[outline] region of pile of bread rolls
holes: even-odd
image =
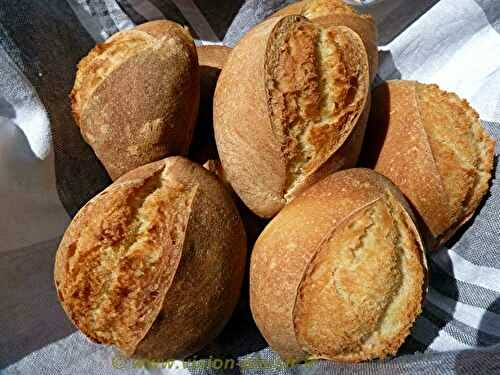
[[[232,50],[222,46],[196,47],[187,29],[170,21],[153,21],[116,34],[95,48],[79,63],[71,98],[75,122],[114,182],[91,200],[74,217],[59,246],[55,263],[55,282],[60,302],[72,322],[94,342],[113,345],[127,355],[158,360],[184,358],[200,350],[220,332],[239,301],[247,263],[247,245],[252,247],[249,280],[250,307],[257,326],[268,343],[285,360],[325,359],[354,362],[395,355],[422,309],[427,277],[425,249],[436,249],[471,218],[488,189],[493,163],[494,143],[467,102],[435,86],[411,81],[389,81],[370,91],[377,68],[376,31],[373,20],[337,0],[304,0],[282,9],[248,32]],[[263,218],[269,220],[260,234]]]

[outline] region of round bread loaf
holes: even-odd
[[[170,155],[183,155],[188,153],[197,116],[199,100],[199,72],[196,51],[193,41],[187,30],[173,22],[161,20],[146,23],[132,29],[115,34],[104,43],[98,45],[79,63],[74,86],[71,96],[74,117],[86,142],[91,146],[113,180],[136,167],[158,160]]]
[[[218,158],[213,129],[213,98],[217,80],[221,70],[230,53],[231,49],[221,45],[205,45],[196,47],[197,51],[200,71],[200,105],[198,119],[189,154],[190,158],[198,163],[203,164],[209,160]]]
[[[214,101],[214,129],[218,152],[228,180],[238,195],[253,212],[262,217],[271,217],[303,190],[329,173],[340,169],[354,166],[359,155],[365,128],[369,92],[368,67],[366,52],[358,35],[349,28],[341,26],[323,26],[315,24],[301,16],[287,16],[282,18],[276,17],[266,20],[247,33],[231,52],[217,83]]]
[[[296,14],[305,16],[316,23],[327,26],[345,26],[350,28],[358,34],[362,40],[367,52],[370,70],[370,82],[373,81],[378,69],[378,61],[377,32],[375,24],[371,16],[358,14],[355,9],[346,4],[343,0],[302,0],[286,6],[274,13],[271,17]]]
[[[370,119],[369,130],[366,139],[366,152],[363,163],[373,168],[387,177],[401,189],[415,209],[424,225],[423,232],[431,247],[436,247],[451,237],[461,225],[471,217],[487,191],[494,158],[494,141],[481,126],[478,115],[465,100],[461,100],[457,95],[440,90],[437,85],[423,84],[412,81],[390,81],[378,87],[374,92],[374,104]]]
[[[250,272],[250,298],[252,313],[261,332],[272,348],[287,360],[327,359],[349,362],[356,362],[395,354],[409,332],[420,311],[426,287],[426,266],[423,245],[411,217],[410,210],[400,192],[384,177],[368,169],[352,169],[332,174],[310,188],[283,209],[266,227],[258,239],[252,253]]]
[[[181,157],[171,157],[133,170],[119,179],[87,203],[74,218],[67,230],[57,252],[55,266],[55,283],[61,304],[72,322],[94,342],[114,345],[127,355],[153,359],[183,358],[196,352],[216,336],[230,316],[238,300],[245,268],[246,240],[241,220],[229,194],[217,178],[200,166]]]

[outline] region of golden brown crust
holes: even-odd
[[[360,116],[361,110],[366,104],[368,86],[367,77],[363,75],[367,68],[361,40],[349,29],[344,27],[328,27],[320,29],[310,23],[290,25],[283,22],[278,24],[273,35],[276,40],[270,40],[266,68],[268,72],[266,85],[272,126],[275,134],[282,140],[282,151],[286,159],[287,179],[285,186],[285,198],[287,202],[324,175],[317,170],[331,172],[343,168],[353,167],[360,149],[362,137],[351,137],[351,142],[347,141],[356,126],[358,131],[364,128],[365,123],[357,123],[360,117],[366,121],[365,116]],[[347,152],[352,155],[354,160],[352,164],[344,163],[346,159],[337,154],[338,149],[359,140]],[[278,26],[291,28],[288,33],[281,32]]]
[[[71,95],[73,113],[84,139],[90,144],[113,180],[133,168],[162,158],[169,155],[186,154],[190,144],[199,101],[199,73],[195,46],[187,31],[179,25],[169,21],[153,21],[129,30],[117,33],[102,44],[95,47],[79,64],[74,86]]]
[[[69,317],[82,332],[96,342],[115,345],[126,354],[155,359],[178,358],[190,355],[216,336],[229,317],[238,299],[245,266],[246,240],[241,220],[227,191],[211,174],[195,164],[179,157],[173,157],[139,168],[124,176],[86,204],[75,217],[65,234],[57,252],[54,275],[60,301]]]
[[[305,187],[311,186],[333,172],[330,171],[336,171],[347,168],[352,168],[356,166],[362,148],[367,122],[370,113],[371,103],[371,94],[369,94],[364,109],[359,118],[356,125],[341,147],[312,175],[306,179]],[[299,195],[305,188],[295,191],[294,197],[295,196]]]
[[[300,343],[313,357],[352,362],[394,355],[408,334],[415,318],[421,311],[424,277],[421,251],[416,237],[409,225],[400,206],[388,199],[380,199],[365,207],[337,227],[323,242],[309,265],[301,282],[294,310],[294,326]]]
[[[365,126],[359,122],[368,97],[368,64],[365,50],[359,37],[347,27],[319,27],[301,16],[289,16],[282,18],[272,18],[264,22],[245,35],[232,52],[217,84],[214,106],[214,127],[219,154],[228,179],[236,192],[249,208],[261,217],[271,217],[298,193],[322,176],[340,168],[352,167],[344,161],[357,159],[362,137],[352,137],[356,142],[349,151],[351,158],[336,158],[336,152],[346,144],[353,129]]]
[[[478,115],[466,101],[453,94],[441,90],[435,85],[422,84],[412,81],[390,81],[374,90],[374,104],[367,139],[371,145],[367,149],[367,163],[392,180],[405,194],[416,209],[424,224],[434,246],[438,245],[449,238],[463,223],[471,217],[487,190],[493,164],[494,142],[481,127]]]
[[[459,98],[456,94],[443,91],[436,85],[417,84],[416,89],[419,100],[419,109],[432,151],[448,197],[449,208],[453,224],[441,235],[440,242],[442,243],[451,237],[461,225],[465,223],[473,214],[487,192],[493,166],[495,142],[481,126],[478,113],[471,107],[467,101]],[[440,126],[434,126],[439,122]]]
[[[252,253],[250,276],[250,296],[252,312],[259,328],[268,342],[283,358],[298,360],[313,358],[324,358],[354,362],[394,354],[403,341],[420,310],[424,291],[426,267],[421,240],[410,216],[409,209],[401,194],[389,181],[372,171],[364,169],[353,169],[332,174],[314,185],[288,205],[269,223],[257,241]],[[361,307],[361,300],[372,308]],[[332,278],[339,278],[332,284]]]
[[[230,55],[217,83],[214,99],[214,129],[218,152],[228,179],[239,196],[251,210],[260,216],[270,217],[284,205],[283,193],[285,180],[285,172],[284,161],[281,154],[279,141],[275,139],[270,125],[265,93],[264,74],[265,51],[269,34],[279,19],[271,19],[258,25],[241,39]],[[255,176],[257,170],[260,176]]]
[[[369,132],[366,138],[369,153],[376,157],[376,161],[371,162],[377,171],[385,175],[403,191],[422,217],[427,217],[427,224],[436,234],[444,231],[449,220],[449,214],[447,210],[447,198],[430,149],[420,115],[416,110],[417,100],[414,89],[414,82],[396,81],[391,81],[378,87],[373,94],[372,112],[369,122]],[[408,194],[410,190],[415,192]]]
[[[326,26],[345,26],[350,28],[358,34],[362,40],[367,52],[369,62],[370,76],[370,82],[372,82],[377,72],[378,66],[377,29],[371,16],[358,14],[353,8],[346,4],[341,0],[302,0],[285,7],[272,14],[271,17],[281,17],[294,14],[302,15],[319,24]]]
[[[276,67],[277,72],[272,75],[282,78],[272,82],[279,88],[281,82],[285,87],[270,104],[272,124],[275,129],[283,129],[284,139],[282,147],[287,163],[287,181],[285,189],[285,200],[290,200],[325,175],[339,169],[353,167],[357,160],[362,142],[366,120],[362,112],[363,107],[367,107],[368,83],[366,59],[360,39],[349,28],[328,26],[320,29],[314,28],[316,38],[311,58],[313,67],[315,58],[320,65],[311,77],[309,69],[299,62],[298,66],[305,70],[305,74],[287,68],[286,53],[281,54],[285,64]],[[293,39],[293,31],[289,41],[290,50],[302,47],[300,38]],[[288,88],[291,82],[294,86],[301,82],[301,76],[305,76],[305,86]],[[293,97],[295,89],[300,93],[298,98]],[[271,98],[275,95],[270,89],[267,96]],[[299,38],[304,31],[298,30]],[[293,60],[297,62],[297,56],[292,56]],[[304,48],[299,55],[304,54]],[[274,118],[276,111],[278,116]]]

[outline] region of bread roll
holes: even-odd
[[[130,171],[87,203],[74,218],[66,232],[58,249],[55,265],[55,282],[61,304],[72,322],[94,342],[114,345],[127,355],[153,359],[182,358],[196,352],[216,336],[230,316],[238,300],[245,267],[246,241],[241,220],[228,192],[212,174],[196,164],[180,157],[171,157]]]
[[[275,17],[263,22],[247,33],[231,52],[217,83],[214,101],[214,128],[218,152],[226,175],[234,190],[251,210],[261,217],[271,217],[303,190],[324,176],[336,170],[353,166],[357,159],[361,146],[365,124],[359,121],[369,95],[368,64],[365,50],[360,37],[349,28],[338,26],[326,27],[314,24],[302,16],[288,16],[283,18]]]
[[[373,81],[378,69],[378,61],[377,32],[375,24],[371,16],[358,14],[353,8],[346,4],[341,0],[302,0],[287,6],[274,13],[271,17],[297,14],[302,15],[319,24],[327,26],[347,26],[357,33],[361,38],[365,47],[367,52],[370,70],[370,81]]]
[[[84,139],[91,146],[113,180],[130,170],[169,155],[187,155],[191,141],[198,110],[199,98],[199,73],[196,51],[193,41],[187,30],[174,22],[166,21],[153,21],[114,35],[103,44],[98,45],[79,63],[74,87],[71,94],[73,114]]]
[[[370,119],[369,132],[366,139],[366,154],[364,163],[383,174],[399,187],[409,200],[424,223],[424,233],[431,247],[435,247],[449,239],[458,228],[471,217],[487,191],[493,163],[494,151],[494,141],[481,126],[478,115],[465,100],[461,100],[457,95],[440,90],[436,85],[423,84],[412,81],[390,81],[375,89],[373,110]]]
[[[395,353],[403,342],[421,309],[426,283],[426,266],[422,242],[410,215],[410,210],[401,194],[387,179],[368,169],[352,169],[332,174],[310,188],[283,209],[268,225],[258,239],[252,253],[250,273],[250,298],[252,313],[261,332],[273,349],[287,360],[325,359],[352,362],[384,357]]]
[[[205,45],[196,47],[200,69],[200,106],[198,119],[189,155],[191,159],[201,164],[203,164],[210,159],[218,159],[213,129],[213,99],[216,83],[222,68],[231,50],[230,48],[220,45]]]

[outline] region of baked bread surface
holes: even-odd
[[[356,10],[341,0],[302,0],[284,7],[271,15],[271,17],[281,17],[295,14],[304,16],[316,23],[328,26],[344,26],[348,27],[357,33],[362,40],[367,52],[370,71],[370,82],[372,82],[377,72],[378,64],[377,29],[371,16],[358,14]]]
[[[301,360],[317,358],[354,362],[393,355],[403,342],[421,309],[426,283],[426,266],[422,242],[410,215],[410,210],[400,192],[385,178],[370,170],[352,169],[335,173],[317,183],[288,205],[270,222],[258,239],[252,253],[250,276],[250,297],[253,316],[261,332],[273,349],[287,360]]]
[[[86,204],[73,219],[62,240],[57,253],[55,265],[55,282],[61,304],[74,324],[94,342],[116,345],[124,354],[153,359],[182,358],[197,351],[215,337],[229,318],[238,300],[245,267],[246,247],[245,235],[241,220],[228,192],[215,177],[198,165],[179,157],[172,157],[139,168],[125,175]]]
[[[137,167],[170,155],[186,155],[190,145],[198,110],[199,100],[199,73],[196,51],[193,41],[187,30],[174,22],[163,20],[149,22],[128,30],[117,33],[103,43],[96,46],[78,65],[74,87],[71,93],[72,111],[84,139],[91,146],[113,180]]]
[[[300,16],[288,16],[283,18],[274,17],[260,24],[244,36],[231,53],[219,78],[214,99],[214,128],[218,151],[228,179],[236,192],[249,208],[261,217],[271,217],[303,190],[327,174],[339,169],[353,166],[358,156],[364,132],[363,114],[368,102],[368,64],[365,50],[358,35],[346,27],[325,27],[317,25]],[[336,153],[344,147],[343,152]]]
[[[374,91],[374,103],[366,139],[365,164],[370,166],[387,177],[400,188],[415,208],[430,237],[431,246],[437,246],[451,237],[461,225],[472,216],[487,191],[493,163],[495,142],[481,126],[477,112],[464,100],[460,99],[456,94],[444,91],[434,84],[424,84],[413,81],[388,81]]]

